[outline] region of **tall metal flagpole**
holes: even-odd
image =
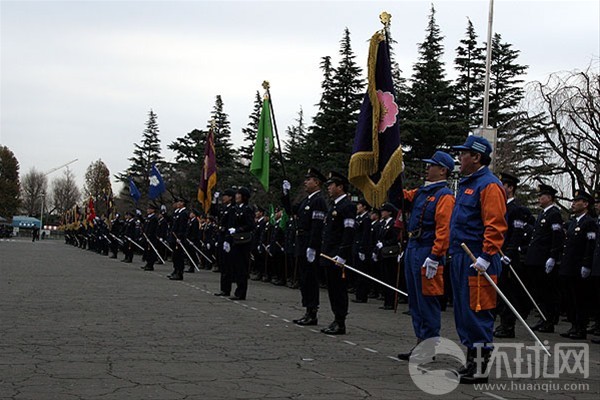
[[[276,121],[273,106],[272,99],[270,91],[270,83],[265,80],[262,84],[263,88],[266,90],[268,98],[270,108],[271,118],[273,123],[273,127],[275,132],[275,135],[277,142],[281,165],[284,179],[287,179],[287,175],[285,169],[284,161],[280,141]]]
[[[490,0],[489,4],[488,25],[486,65],[486,69],[483,105],[483,118],[482,125],[475,133],[476,135],[484,137],[491,143],[494,150],[496,150],[497,136],[497,130],[493,128],[489,127],[489,100],[490,82],[491,66],[492,50],[493,16],[494,0]],[[492,156],[492,161],[490,165],[490,169],[494,170],[496,155],[497,151],[493,151]]]

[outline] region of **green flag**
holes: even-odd
[[[269,211],[269,221],[271,225],[275,225],[275,210],[272,204],[270,204]]]
[[[280,221],[279,226],[282,230],[284,230],[286,229],[289,218],[285,210],[285,208],[283,208],[282,211],[282,217]]]
[[[269,181],[270,157],[273,141],[273,136],[269,102],[268,98],[265,96],[263,103],[258,129],[255,147],[250,167],[250,171],[261,183],[264,188],[268,191]]]

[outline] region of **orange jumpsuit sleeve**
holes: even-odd
[[[506,218],[506,195],[504,189],[494,182],[485,187],[481,192],[481,215],[484,228],[484,237],[482,250],[483,252],[482,258],[490,258],[486,261],[490,261],[492,255],[496,255],[502,246],[504,241],[504,235],[508,228]]]
[[[417,189],[410,189],[412,190],[403,189],[403,191],[404,199],[409,201],[412,202],[417,192]]]
[[[450,194],[446,194],[439,199],[436,207],[435,218],[435,238],[431,253],[438,259],[444,256],[449,248],[450,240],[450,222],[455,202],[454,196]]]

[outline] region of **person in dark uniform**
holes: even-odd
[[[158,215],[158,226],[156,235],[161,245],[156,249],[163,249],[161,254],[164,254],[164,259],[166,262],[167,258],[168,250],[165,244],[168,242],[168,239],[170,227],[169,218],[167,214],[167,210],[165,205],[161,205],[160,212]]]
[[[256,228],[254,233],[252,253],[254,257],[254,262],[252,262],[251,273],[251,279],[256,281],[261,280],[268,275],[265,267],[267,260],[267,255],[263,246],[268,226],[267,220],[265,217],[265,209],[259,206],[257,206],[255,214]]]
[[[525,262],[527,270],[533,283],[534,297],[538,302],[540,308],[548,320],[541,319],[530,328],[533,330],[548,333],[554,332],[554,325],[558,323],[559,313],[558,280],[558,268],[555,268],[561,254],[564,239],[563,222],[559,208],[555,203],[555,197],[558,191],[547,184],[540,184],[538,188],[538,198],[542,211],[538,216],[534,226],[530,244],[528,248]]]
[[[320,261],[325,271],[327,283],[327,287],[331,308],[334,315],[334,320],[328,327],[321,329],[322,334],[341,335],[346,333],[345,319],[348,313],[348,299],[347,282],[344,271],[339,265],[351,260],[355,226],[356,208],[348,195],[349,182],[345,176],[335,172],[330,172],[329,177],[326,183],[329,196],[332,201],[325,219],[321,252],[335,259],[335,263],[325,259]]]
[[[154,271],[154,265],[158,258],[154,249],[157,249],[158,243],[157,235],[159,222],[156,213],[157,207],[151,203],[147,207],[147,215],[145,220],[143,229],[145,242],[144,251],[144,257],[146,264],[141,268],[145,271]]]
[[[284,250],[285,236],[284,226],[281,225],[286,222],[282,220],[283,213],[281,209],[277,208],[275,212],[273,224],[268,247],[270,269],[273,276],[271,282],[272,283],[278,286],[282,286],[286,284],[286,280],[287,270],[285,262],[285,254]]]
[[[173,265],[173,272],[166,276],[171,280],[183,280],[183,276],[185,260],[186,257],[184,247],[183,247],[186,240],[187,224],[189,217],[189,213],[185,206],[186,202],[184,199],[176,198],[173,204],[174,210],[171,229],[169,236],[169,240],[173,253],[172,257]]]
[[[365,199],[359,199],[356,206],[357,210],[356,222],[353,252],[353,266],[362,272],[369,274],[369,270],[371,245],[370,244],[371,224],[370,213],[371,207]],[[357,274],[356,281],[356,286],[355,299],[352,299],[352,302],[359,303],[366,303],[368,299],[369,284],[369,280],[361,275]]]
[[[370,213],[370,218],[371,222],[369,238],[369,245],[367,253],[367,257],[371,258],[369,265],[369,275],[383,281],[382,269],[381,271],[379,260],[372,256],[373,251],[378,237],[383,226],[381,219],[381,211],[377,208],[373,208]],[[370,282],[370,288],[368,297],[374,299],[383,300],[382,286],[373,282]]]
[[[200,212],[195,209],[191,209],[189,213],[189,217],[187,221],[187,225],[185,247],[187,251],[191,258],[189,261],[189,268],[184,272],[189,273],[194,273],[195,271],[194,262],[197,266],[199,263],[199,257],[194,247],[194,246],[199,248],[200,244],[200,223],[198,217],[200,216]]]
[[[591,275],[593,256],[596,239],[597,228],[595,219],[592,215],[594,201],[593,197],[582,190],[575,190],[571,208],[573,216],[566,224],[566,230],[565,241],[559,271],[560,281],[562,285],[562,300],[566,310],[568,319],[571,323],[571,328],[566,332],[560,334],[560,336],[571,339],[580,340],[586,339],[588,319],[591,311],[590,307],[593,298],[590,275]]]
[[[124,259],[121,261],[127,263],[132,263],[134,252],[134,246],[129,239],[135,240],[136,228],[136,224],[133,213],[129,211],[125,213],[125,221],[123,225],[122,235],[124,244]]]
[[[284,243],[285,255],[285,260],[287,267],[287,286],[295,289],[299,287],[298,280],[298,260],[296,248],[296,229],[297,221],[296,223],[297,210],[290,207],[289,218],[285,227],[285,239]]]
[[[250,196],[250,191],[244,187],[240,187],[235,194],[234,223],[232,227],[227,230],[229,234],[225,243],[231,243],[231,259],[233,271],[233,277],[236,284],[236,288],[234,294],[230,299],[235,300],[245,300],[247,296],[247,292],[250,262],[250,255],[253,244],[253,234],[255,227],[254,212],[248,203]]]
[[[230,296],[233,279],[233,272],[231,254],[231,243],[226,240],[229,233],[229,229],[234,227],[235,209],[233,202],[235,195],[235,189],[226,189],[221,196],[221,205],[218,213],[219,217],[218,224],[217,247],[216,251],[218,268],[220,272],[220,292],[213,294],[216,296]]]
[[[595,246],[591,273],[593,298],[590,309],[592,310],[592,316],[595,321],[594,325],[587,331],[596,337],[592,337],[591,342],[595,344],[600,344],[600,190],[595,192],[594,200],[595,202],[595,209],[597,217],[596,220],[596,226],[597,228],[595,237],[596,241]]]
[[[326,179],[318,169],[310,167],[305,175],[304,188],[308,195],[298,204],[296,218],[297,229],[296,234],[296,254],[298,266],[299,282],[302,301],[302,306],[306,308],[305,315],[292,321],[299,325],[317,325],[318,321],[317,315],[319,306],[319,297],[318,262],[317,257],[321,250],[321,245],[324,219],[327,212],[327,206],[321,190],[321,185]],[[284,196],[286,193],[286,182],[284,182]],[[291,188],[287,187],[288,193]]]
[[[509,264],[521,278],[526,276],[520,257],[525,253],[530,237],[527,233],[532,231],[535,220],[528,208],[522,206],[515,196],[519,181],[517,177],[506,172],[501,172],[500,179],[507,195],[507,221],[508,229],[506,233],[502,250],[504,255],[501,259],[503,267],[499,280],[499,287],[522,317],[527,318],[530,308],[530,301],[517,279],[512,273],[509,267]],[[497,312],[500,317],[500,325],[494,330],[494,336],[498,338],[515,338],[515,332],[516,316],[501,298],[499,298]]]
[[[381,225],[378,234],[375,238],[375,243],[371,257],[373,261],[379,263],[379,267],[381,271],[382,281],[396,288],[398,269],[397,257],[399,253],[398,236],[399,231],[395,226],[395,220],[398,210],[392,203],[385,203],[380,207],[381,217]],[[379,308],[386,310],[394,310],[394,292],[388,288],[383,288],[384,300],[384,304]]]
[[[114,218],[111,222],[110,228],[110,232],[112,240],[110,246],[110,250],[112,254],[108,257],[111,258],[116,259],[118,255],[119,246],[119,242],[117,239],[121,232],[123,224],[119,213],[116,213]]]

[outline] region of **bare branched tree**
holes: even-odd
[[[21,181],[21,188],[22,208],[24,213],[29,216],[40,215],[42,204],[42,196],[45,196],[47,192],[47,178],[43,172],[38,171],[33,167],[23,178]]]
[[[68,169],[66,169],[62,177],[57,178],[53,180],[51,192],[52,194],[52,203],[55,211],[60,215],[79,203],[81,197],[81,193],[76,183],[74,174]]]
[[[595,61],[585,70],[556,73],[552,74],[545,83],[537,82],[530,84],[529,99],[529,106],[531,111],[543,113],[545,126],[540,132],[544,135],[546,144],[559,162],[554,172],[559,182],[563,182],[563,188],[570,188],[571,192],[580,187],[590,193],[600,188],[600,76],[598,72],[599,61]],[[567,191],[566,196],[571,195]]]

